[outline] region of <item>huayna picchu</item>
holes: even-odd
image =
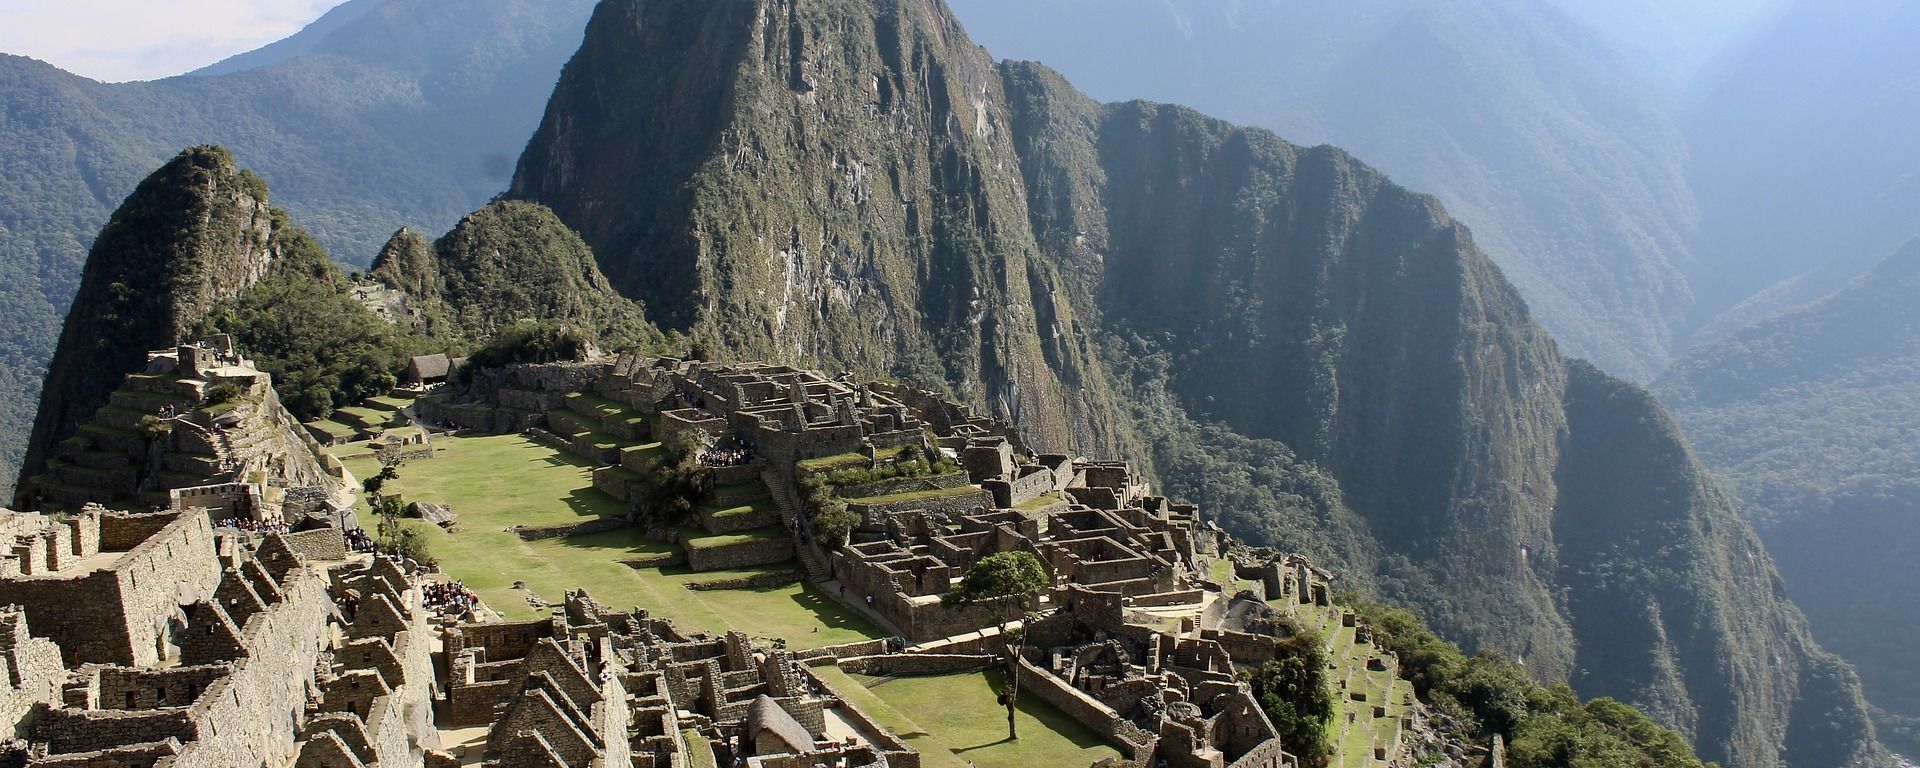
[[[52,370],[16,505],[47,516],[7,515],[15,542],[0,590],[11,669],[0,703],[17,740],[0,759],[45,766],[1031,766],[1610,765],[1835,768],[1886,765],[1851,669],[1815,645],[1756,537],[1711,485],[1661,407],[1642,389],[1560,355],[1509,284],[1441,207],[1332,147],[1303,148],[1173,106],[1095,103],[1041,65],[991,60],[936,0],[602,0],[505,195],[436,240],[400,231],[366,275],[344,275],[220,149],[192,148],[140,186],[97,242]]]

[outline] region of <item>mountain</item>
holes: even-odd
[[[1700,87],[1683,120],[1695,162],[1692,176],[1702,215],[1697,247],[1700,303],[1694,322],[1710,340],[1776,312],[1829,294],[1872,267],[1873,261],[1920,233],[1920,146],[1910,130],[1920,117],[1920,50],[1911,40],[1920,27],[1920,2],[1909,0],[1797,0],[1783,7],[1750,43],[1735,52]]]
[[[519,321],[531,319],[580,324],[592,328],[597,339],[619,350],[662,341],[659,334],[645,319],[645,306],[616,294],[584,242],[544,206],[518,201],[499,201],[465,217],[433,245],[409,230],[397,232],[375,261],[367,276],[403,295],[420,330],[431,335],[481,342]]]
[[[1754,533],[1710,485],[1672,421],[1646,391],[1561,355],[1514,288],[1436,198],[1409,191],[1338,148],[1308,148],[1180,108],[1144,102],[1098,103],[1040,65],[993,62],[938,0],[759,0],[735,2],[608,0],[598,7],[516,171],[508,197],[545,203],[588,243],[612,283],[707,353],[899,376],[944,389],[1024,426],[1030,445],[1099,454],[1154,442],[1155,472],[1211,510],[1224,498],[1267,499],[1273,507],[1224,518],[1249,539],[1362,565],[1355,582],[1422,610],[1452,639],[1519,656],[1535,674],[1636,703],[1692,740],[1703,756],[1737,767],[1885,765],[1851,670],[1815,645]],[[1267,493],[1194,475],[1215,454],[1261,454]]]
[[[1727,484],[1776,557],[1790,593],[1806,610],[1818,638],[1860,668],[1870,699],[1893,716],[1902,747],[1920,746],[1914,727],[1920,720],[1920,672],[1910,662],[1903,639],[1920,630],[1920,590],[1906,556],[1920,545],[1920,391],[1920,311],[1912,299],[1920,290],[1920,240],[1915,240],[1847,287],[1810,305],[1779,314],[1691,352],[1660,378],[1655,387],[1694,440],[1702,459]]]
[[[330,252],[350,264],[365,265],[400,226],[441,232],[501,190],[565,59],[577,48],[591,0],[355,0],[286,42],[189,77],[125,84],[100,84],[30,59],[0,55],[0,189],[0,327],[9,328],[0,345],[0,444],[0,481],[13,477],[64,314],[77,289],[92,236],[140,180],[185,145],[218,144],[229,148],[243,164],[276,179],[277,202],[307,225]]]
[[[287,236],[284,216],[268,206],[264,182],[238,169],[229,153],[216,147],[196,147],[185,151],[143,181],[120,207],[96,240],[75,301],[84,310],[68,314],[41,400],[28,449],[26,466],[41,467],[56,447],[107,402],[123,375],[142,371],[148,351],[190,341],[190,332],[217,302],[240,296],[264,275]]]
[[[1543,323],[1574,353],[1633,378],[1650,378],[1673,353],[1674,331],[1691,310],[1687,247],[1697,213],[1686,180],[1687,149],[1664,89],[1606,38],[1549,3],[1496,0],[1367,0],[1333,3],[1293,0],[1109,2],[1098,0],[954,0],[954,10],[982,42],[1000,55],[1045,62],[1103,100],[1144,98],[1183,104],[1308,143],[1331,142],[1368,159],[1401,183],[1433,193],[1476,232],[1476,240],[1514,282]]]

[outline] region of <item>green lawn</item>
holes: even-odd
[[[1023,693],[1016,717],[1021,739],[1007,742],[1005,712],[995,701],[994,690],[1005,682],[1000,671],[927,677],[876,678],[846,674],[831,666],[816,668],[824,679],[869,715],[922,752],[923,765],[933,768],[971,765],[981,768],[1022,768],[1087,766],[1104,758],[1118,755],[1119,751],[1073,719],[1039,699]]]
[[[850,503],[876,505],[964,495],[977,495],[982,491],[978,486],[965,485],[957,488],[933,489],[898,493],[881,496],[846,499]]]
[[[823,457],[803,460],[796,463],[797,468],[805,472],[820,472],[856,466],[864,466],[870,463],[865,453],[851,452]]]
[[[760,637],[785,637],[792,647],[805,648],[882,637],[878,629],[809,586],[797,584],[773,589],[694,592],[683,587],[687,581],[721,579],[754,571],[711,571],[696,574],[684,568],[633,568],[618,561],[670,554],[673,546],[645,539],[629,527],[592,535],[527,542],[505,530],[508,526],[558,526],[626,512],[625,505],[593,488],[587,462],[517,435],[437,438],[435,458],[412,461],[399,468],[400,479],[385,490],[402,492],[407,499],[449,504],[456,516],[456,533],[416,522],[442,568],[480,594],[489,606],[517,620],[541,615],[525,603],[525,594],[510,587],[520,579],[542,598],[558,603],[568,588],[584,587],[601,603],[622,610],[636,606],[673,620],[687,632],[738,629]],[[357,478],[379,472],[371,458],[345,462]],[[338,447],[339,456],[364,452],[364,445]]]
[[[681,529],[686,546],[691,549],[708,549],[754,541],[784,539],[788,537],[788,532],[776,525],[732,534],[717,535],[706,533],[703,529],[690,527]]]
[[[1016,510],[1024,512],[1035,512],[1052,505],[1064,501],[1064,495],[1060,492],[1055,491],[1042,494],[1015,506]]]

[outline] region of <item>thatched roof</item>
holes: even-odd
[[[408,363],[408,374],[416,382],[426,382],[446,379],[452,368],[452,362],[444,352],[435,354],[413,357]]]
[[[796,720],[773,699],[762,693],[750,704],[746,720],[746,736],[749,741],[755,741],[762,732],[769,733],[788,746],[788,751],[794,753],[810,752],[816,744],[806,728]]]

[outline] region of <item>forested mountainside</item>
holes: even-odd
[[[1920,233],[1920,142],[1914,141],[1912,127],[1920,121],[1920,48],[1913,44],[1913,30],[1920,29],[1920,0],[1795,0],[1703,82],[1684,119],[1694,161],[1693,182],[1701,206],[1702,224],[1695,252],[1702,276],[1698,320],[1708,338],[1718,337],[1771,314],[1833,292],[1872,267],[1874,261]]]
[[[1207,0],[1113,3],[1096,0],[954,0],[955,13],[995,55],[1045,62],[1102,100],[1144,98],[1187,105],[1244,124],[1268,128],[1299,143],[1332,143],[1367,159],[1402,184],[1434,194],[1475,231],[1477,241],[1519,288],[1539,319],[1572,353],[1634,378],[1650,378],[1674,354],[1675,330],[1691,310],[1686,247],[1696,216],[1686,177],[1686,146],[1663,90],[1606,39],[1549,3],[1500,0],[1369,0],[1335,3],[1289,0],[1224,3]]]
[[[1897,747],[1920,748],[1920,670],[1913,665],[1904,639],[1919,631],[1920,600],[1908,554],[1920,546],[1920,372],[1920,243],[1915,240],[1848,287],[1811,305],[1785,312],[1689,353],[1656,383],[1656,389],[1692,438],[1702,458],[1737,498],[1776,558],[1792,596],[1803,605],[1820,641],[1859,667],[1872,701],[1888,715],[1882,730]]]
[[[408,325],[431,336],[484,342],[508,326],[528,320],[575,324],[591,330],[594,337],[612,350],[658,345],[664,339],[647,320],[644,306],[615,292],[582,239],[544,206],[520,201],[495,202],[463,218],[451,231],[431,245],[407,229],[394,234],[367,275],[407,297]]]
[[[1703,756],[1734,766],[1836,766],[1883,763],[1849,669],[1816,647],[1751,531],[1711,489],[1669,419],[1646,392],[1561,357],[1510,284],[1434,198],[1410,192],[1336,148],[1307,149],[1174,106],[1096,103],[1037,65],[995,65],[935,0],[710,2],[609,0],[599,7],[516,173],[509,197],[545,202],[591,246],[612,283],[709,353],[908,377],[944,387],[1025,425],[1034,444],[1098,453],[1172,435],[1189,445],[1153,451],[1168,486],[1226,494],[1275,506],[1227,521],[1260,543],[1334,553],[1385,596],[1418,605],[1453,639],[1518,655],[1538,674],[1636,702],[1695,741]],[[1286,446],[1259,470],[1286,483],[1265,492],[1171,473],[1267,445]],[[1173,413],[1142,413],[1138,392]],[[1321,520],[1335,523],[1337,535],[1313,536]]]
[[[143,176],[185,146],[214,143],[228,147],[244,164],[276,179],[279,203],[297,216],[338,259],[364,266],[395,229],[405,226],[440,232],[502,189],[565,59],[576,47],[592,0],[483,0],[455,4],[434,0],[362,0],[331,13],[290,48],[273,48],[221,67],[218,75],[104,85],[30,59],[0,55],[0,229],[0,325],[10,329],[0,340],[0,483],[11,483],[28,435],[44,374],[94,235]]]

